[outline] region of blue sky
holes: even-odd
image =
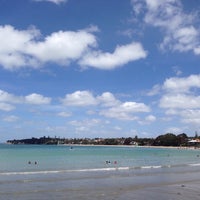
[[[47,136],[73,138],[88,137],[92,138],[99,137],[154,137],[168,132],[178,134],[185,132],[190,136],[194,136],[195,132],[200,133],[200,19],[199,15],[200,2],[195,0],[125,0],[121,1],[111,0],[21,0],[17,1],[5,0],[0,0],[0,11],[1,15],[0,26],[0,141],[23,138]]]

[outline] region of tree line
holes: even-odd
[[[129,145],[150,146],[176,146],[174,147],[183,146],[188,146],[192,144],[188,140],[193,139],[198,136],[192,137],[188,137],[187,134],[183,133],[178,135],[176,135],[172,133],[166,133],[168,134],[160,135],[155,138],[138,138],[137,136],[124,138],[125,137],[117,138],[92,138],[94,139],[88,138],[63,138],[53,137],[55,138],[50,137],[46,137],[34,138],[34,137],[27,139],[23,139],[15,140],[17,139],[12,140],[8,140],[7,143],[14,144],[34,144],[43,145],[41,144],[50,145],[55,145],[59,144],[74,145],[72,144],[79,145]]]

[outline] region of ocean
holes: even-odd
[[[200,173],[200,150],[188,149],[160,148],[135,147],[101,146],[77,146],[55,145],[16,145],[0,144],[0,200],[22,199],[41,199],[102,199],[132,199],[131,195],[133,191],[140,196],[141,189],[148,185],[147,189],[151,188],[153,185],[159,187],[163,184],[167,185],[181,183],[187,181],[200,181],[196,174]],[[112,197],[115,193],[115,198]]]

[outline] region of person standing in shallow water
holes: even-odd
[[[35,161],[34,164],[37,165],[38,163],[39,162]],[[29,166],[31,163],[32,165],[31,161],[28,161]]]

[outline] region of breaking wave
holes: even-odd
[[[46,170],[36,171],[27,171],[5,172],[0,172],[0,175],[30,175],[45,174],[49,174],[66,173],[84,172],[98,172],[115,171],[119,171],[136,170],[154,169],[165,168],[182,167],[187,167],[185,166],[192,167],[200,166],[200,163],[193,163],[195,164],[190,164],[172,165],[163,165],[145,166],[127,167],[119,167],[101,168],[85,169],[81,169],[57,170],[52,170],[44,171]]]

